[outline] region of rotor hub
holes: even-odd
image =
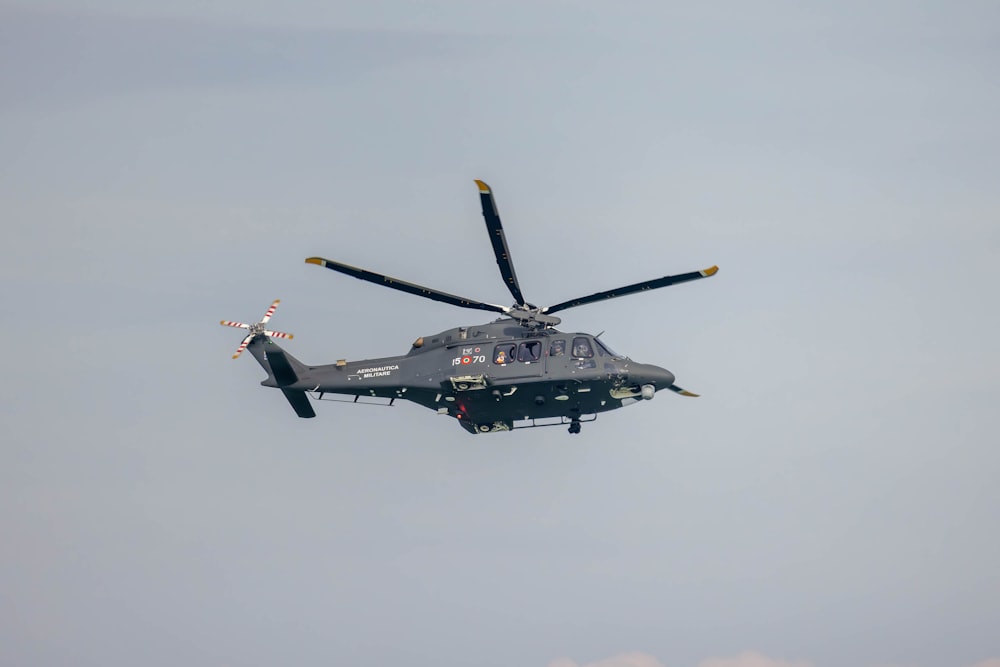
[[[519,321],[522,325],[530,327],[545,327],[556,326],[562,322],[560,318],[543,313],[541,308],[535,307],[530,304],[515,304],[509,310],[507,314],[514,319]]]

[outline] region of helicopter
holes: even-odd
[[[311,399],[392,406],[397,400],[407,400],[451,418],[473,435],[534,427],[568,425],[568,433],[580,434],[582,423],[596,420],[597,414],[651,399],[662,389],[693,398],[698,395],[676,386],[674,373],[655,365],[639,363],[613,351],[600,337],[582,332],[566,333],[555,328],[562,322],[554,313],[592,303],[713,276],[717,267],[653,279],[564,301],[541,308],[526,301],[517,278],[491,187],[477,179],[483,215],[500,274],[515,302],[510,306],[481,302],[320,257],[308,257],[305,262],[392,289],[464,308],[500,313],[500,318],[486,324],[458,327],[416,339],[406,354],[315,366],[303,364],[273,341],[294,336],[266,328],[281,300],[274,301],[260,321],[251,324],[222,320],[221,325],[249,330],[233,356],[235,360],[247,349],[268,375],[261,385],[280,389],[299,418],[316,417]]]

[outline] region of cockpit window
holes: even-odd
[[[560,356],[564,355],[566,350],[566,341],[562,339],[557,339],[559,340],[555,340],[551,343],[549,355],[553,357]]]
[[[588,338],[582,337],[576,337],[573,339],[572,352],[572,356],[576,358],[589,358],[593,357],[593,350]]]
[[[493,359],[493,364],[504,365],[515,362],[515,344],[498,344],[495,349]]]
[[[612,350],[602,341],[598,338],[594,338],[600,352],[604,355],[605,354],[612,357],[620,357],[621,355],[617,354]]]
[[[541,357],[542,345],[541,341],[534,340],[536,341],[528,341],[520,344],[518,354],[518,360],[522,362],[531,362],[538,361]]]

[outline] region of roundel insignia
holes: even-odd
[[[460,362],[464,365],[470,364],[472,360],[471,357],[467,356],[463,356]]]

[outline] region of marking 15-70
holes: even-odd
[[[463,348],[461,356],[452,359],[451,364],[453,366],[469,365],[479,363],[484,363],[486,359],[485,355],[481,354],[481,348],[477,347]]]

